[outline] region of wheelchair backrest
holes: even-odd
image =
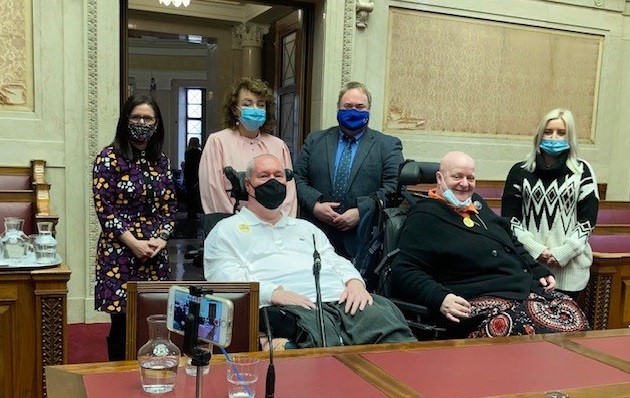
[[[416,162],[408,159],[399,169],[399,187],[396,193],[388,197],[379,211],[381,212],[378,223],[374,229],[370,250],[370,254],[376,257],[369,260],[363,260],[364,268],[362,272],[369,290],[385,296],[390,296],[389,278],[391,261],[398,252],[398,244],[401,230],[411,207],[417,202],[419,194],[413,194],[405,190],[403,186],[425,183],[436,183],[436,178],[435,174],[439,167],[439,163],[429,162]]]
[[[385,217],[382,228],[382,256],[381,260],[373,271],[372,279],[376,281],[374,288],[375,292],[386,297],[392,297],[390,280],[391,268],[391,263],[394,258],[399,252],[398,245],[402,228],[409,213],[411,207],[416,203],[417,198],[409,193],[408,197],[397,207],[384,209]]]

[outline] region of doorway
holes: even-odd
[[[299,1],[266,2],[258,1],[192,0],[189,8],[158,5],[158,0],[120,0],[120,20],[121,63],[120,67],[121,103],[132,93],[149,93],[158,100],[169,136],[164,145],[165,152],[175,168],[181,163],[186,146],[186,138],[190,135],[183,92],[191,88],[199,88],[204,94],[202,105],[203,115],[197,124],[204,142],[208,135],[221,129],[223,100],[230,87],[242,74],[243,55],[234,39],[239,26],[250,24],[266,26],[268,30],[262,37],[260,43],[260,77],[273,87],[276,95],[278,125],[274,133],[286,142],[295,161],[309,127],[309,114],[310,50],[312,46],[312,15],[315,4]]]

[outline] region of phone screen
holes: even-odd
[[[175,290],[174,299],[174,310],[173,315],[172,328],[177,331],[184,332],[187,315],[189,311],[189,304],[192,300],[200,303],[199,315],[198,338],[218,345],[225,345],[225,336],[221,335],[222,331],[227,332],[228,328],[226,316],[223,312],[229,310],[223,308],[223,302],[214,300],[204,296],[200,297],[191,296],[188,292],[180,290]]]

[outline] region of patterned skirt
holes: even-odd
[[[588,330],[588,323],[584,314],[575,301],[563,294],[555,291],[549,293],[553,298],[547,298],[531,292],[529,297],[522,301],[505,299],[493,297],[481,297],[471,300],[472,310],[471,317],[481,316],[482,321],[478,328],[469,334],[469,338],[520,335],[527,335],[545,333],[567,332]]]

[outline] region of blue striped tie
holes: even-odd
[[[352,144],[357,140],[353,137],[348,137],[344,135],[342,138],[345,143],[335,175],[333,187],[333,200],[337,202],[341,203],[339,210],[344,211],[345,209],[345,196],[348,186],[352,162]]]

